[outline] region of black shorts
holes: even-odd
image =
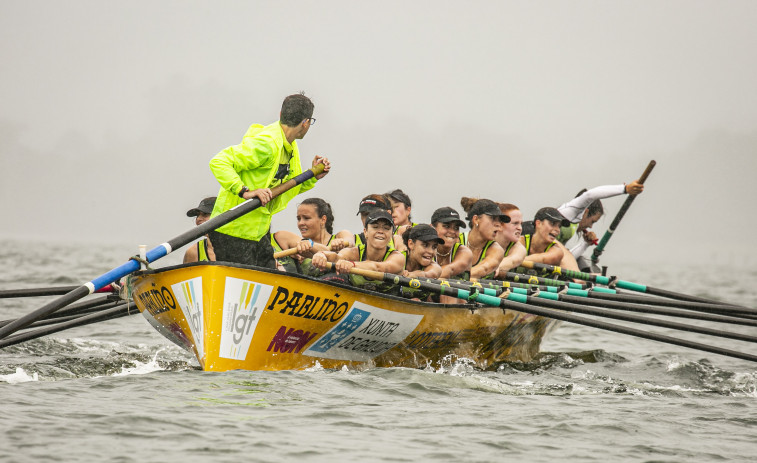
[[[273,247],[271,246],[270,233],[267,233],[258,241],[249,240],[224,234],[214,230],[207,234],[213,246],[217,261],[229,262],[275,269],[276,265],[273,255]]]

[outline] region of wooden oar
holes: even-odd
[[[569,278],[573,278],[581,280],[590,281],[603,285],[614,287],[677,300],[715,304],[743,309],[750,313],[756,309],[746,308],[742,306],[684,294],[651,287],[643,284],[631,282],[609,277],[570,270],[557,266],[527,261],[523,261],[521,266],[531,269],[543,270],[551,273],[563,275]]]
[[[0,340],[35,321],[91,293],[140,269],[140,263],[135,259],[130,259],[128,262],[96,278],[61,297],[1,328],[0,329]],[[257,197],[247,201],[160,245],[147,252],[146,261],[150,263],[155,261],[215,229],[232,221],[260,207],[261,203]],[[272,189],[273,198],[282,193],[323,172],[324,164],[319,164],[311,169],[305,171],[294,178]]]
[[[282,258],[294,255],[298,253],[298,249],[296,248],[292,248],[280,251],[273,254],[273,257],[276,259]]]
[[[591,261],[595,264],[599,261],[599,257],[602,253],[607,243],[612,236],[627,211],[630,207],[637,195],[629,195],[627,197],[608,229],[603,236],[598,244],[594,249],[592,254]],[[643,184],[656,164],[656,161],[652,160],[648,165],[642,175],[638,180],[639,183]]]
[[[446,295],[465,300],[473,300],[488,305],[554,319],[597,328],[629,335],[694,349],[749,361],[757,362],[757,355],[750,354],[687,340],[649,332],[634,328],[580,316],[561,310],[539,307],[529,303],[528,296],[517,294],[509,294],[506,299],[435,284],[392,274],[388,274],[356,268],[351,268],[350,272],[372,279],[384,281],[413,288],[419,288],[434,292],[441,295]]]
[[[7,347],[68,329],[72,328],[123,317],[140,313],[131,303],[124,302],[114,307],[94,314],[81,317],[47,327],[25,332],[0,340],[0,348]]]
[[[79,286],[64,286],[62,287],[52,287],[38,288],[20,289],[0,290],[0,298],[31,297],[41,296],[62,295],[66,294],[71,291],[75,290]],[[110,285],[107,285],[94,292],[101,293],[118,291]]]

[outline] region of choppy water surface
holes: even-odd
[[[504,364],[495,371],[476,371],[463,358],[425,369],[310,370],[306,371],[201,373],[192,357],[157,334],[140,315],[74,329],[0,350],[0,461],[117,461],[121,462],[208,461],[665,461],[754,461],[757,453],[757,364],[564,323],[542,345],[543,354],[531,364]],[[79,284],[123,263],[133,250],[121,248],[102,248],[14,243],[0,259],[0,290]],[[622,278],[652,286],[757,306],[757,271],[746,269],[739,279],[704,287],[701,269],[642,267],[615,270]],[[0,320],[15,318],[37,308],[51,298],[0,299]],[[754,345],[715,338],[694,337],[660,329],[656,331],[757,354]],[[162,264],[175,263],[175,255]]]

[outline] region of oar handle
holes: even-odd
[[[298,249],[296,248],[292,248],[280,251],[273,254],[273,257],[276,259],[282,258],[294,255],[298,253]]]
[[[646,180],[655,166],[656,166],[656,162],[655,160],[651,160],[641,176],[638,180],[639,183],[643,184]]]
[[[627,211],[635,199],[636,195],[629,195],[626,199],[612,222],[610,226],[601,239],[599,243],[593,250],[591,259],[593,263],[597,263],[606,245],[609,240]],[[651,160],[642,175],[638,180],[639,183],[643,184],[646,180],[655,166],[657,161]]]
[[[354,266],[349,269],[349,273],[358,275],[374,280],[386,280],[388,275],[390,279],[395,277],[395,274],[389,274],[382,272],[359,268]],[[329,262],[326,265],[328,269],[333,269],[336,264]]]

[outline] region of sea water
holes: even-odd
[[[205,373],[191,355],[161,337],[139,314],[61,332],[0,350],[0,461],[158,462],[403,461],[523,461],[534,462],[579,461],[689,462],[757,460],[757,364],[563,322],[542,345],[542,354],[530,364],[503,364],[493,371],[478,370],[463,358],[420,369],[395,368],[326,370],[317,366],[305,371]],[[12,242],[0,257],[0,289],[78,285],[124,263],[136,250],[117,246],[65,245]],[[725,269],[718,274],[740,275],[727,281],[707,281],[713,269],[637,265],[613,269],[623,279],[661,288],[757,307],[757,270]],[[48,297],[0,299],[0,320],[17,318],[52,300]],[[757,355],[755,344],[654,329],[659,332]],[[721,329],[757,334],[755,329],[720,325]],[[169,256],[155,266],[177,263],[181,255]]]

